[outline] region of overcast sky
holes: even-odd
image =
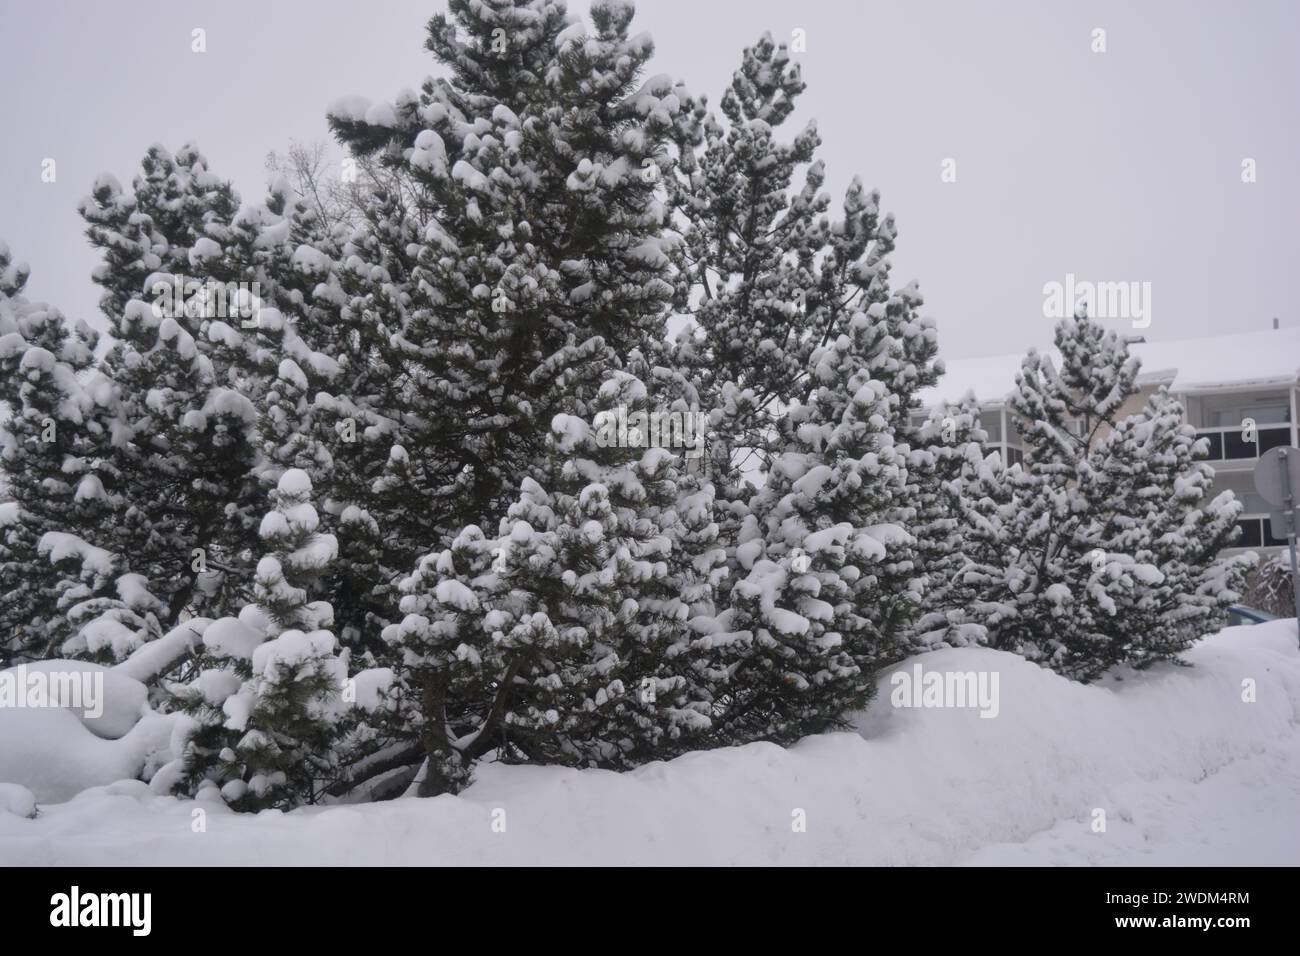
[[[817,118],[835,198],[855,172],[879,190],[900,224],[894,279],[918,281],[949,358],[1009,352],[1050,341],[1052,320],[1044,316],[1044,283],[1077,280],[1151,282],[1149,339],[1174,339],[1300,323],[1292,282],[1300,272],[1300,52],[1300,2],[1047,2],[779,0],[640,0],[636,26],[653,34],[658,49],[651,70],[681,78],[716,105],[744,46],[766,30],[787,41],[795,28],[806,31],[807,51],[799,54],[808,88],[794,122]],[[344,94],[387,99],[435,70],[423,47],[423,26],[442,0],[171,0],[118,2],[3,0],[0,34],[0,236],[33,270],[27,293],[102,326],[89,273],[96,261],[75,206],[101,170],[129,183],[147,146],[196,141],[217,174],[232,180],[249,202],[263,195],[265,155],[296,140],[326,139],[325,109]],[[207,53],[191,53],[191,29],[206,29]],[[56,159],[57,182],[41,183],[41,163]],[[1242,183],[1242,160],[1256,160],[1257,182]],[[942,182],[943,160],[955,159],[956,182]],[[1092,52],[1096,28],[1105,29],[1105,53]],[[585,16],[587,1],[569,7]]]

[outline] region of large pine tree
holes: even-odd
[[[82,322],[72,327],[55,308],[29,301],[21,294],[28,274],[27,266],[13,262],[6,247],[0,243],[0,401],[6,409],[0,424],[0,457],[5,475],[0,511],[0,665],[12,659],[59,657],[64,641],[74,637],[87,609],[81,606],[77,621],[69,620],[69,611],[110,589],[123,568],[111,552],[96,550],[97,567],[83,569],[84,543],[64,548],[56,536],[91,537],[91,531],[107,524],[117,502],[105,489],[113,481],[109,460],[115,435],[113,389],[92,367],[97,336]]]
[[[626,3],[593,3],[590,30],[571,20],[560,3],[531,0],[457,1],[429,22],[427,47],[449,73],[391,104],[342,101],[330,114],[338,138],[359,154],[377,154],[402,186],[374,191],[367,224],[346,245],[338,274],[344,322],[358,327],[355,350],[340,359],[345,372],[322,404],[337,425],[353,419],[357,441],[329,448],[339,474],[329,496],[361,518],[359,533],[374,523],[383,546],[381,566],[365,573],[407,568],[432,545],[445,546],[468,523],[491,527],[503,516],[520,476],[537,472],[550,421],[558,412],[584,414],[605,370],[638,349],[651,357],[661,349],[666,309],[672,290],[663,228],[666,212],[656,194],[685,95],[663,78],[640,79],[653,45],[628,31],[633,11]],[[370,615],[383,618],[385,593],[370,604]]]

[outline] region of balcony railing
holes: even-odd
[[[1244,436],[1244,429],[1239,426],[1197,429],[1197,437],[1208,439],[1210,461],[1254,460],[1273,447],[1286,446],[1291,442],[1292,427],[1289,423],[1255,426],[1255,441],[1247,441]]]

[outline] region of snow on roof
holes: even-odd
[[[1187,339],[1131,344],[1130,351],[1141,360],[1140,385],[1167,384],[1177,392],[1197,392],[1294,385],[1300,380],[1300,327]],[[946,372],[937,385],[919,395],[925,407],[941,400],[957,400],[970,390],[981,403],[1001,403],[1012,392],[1025,352],[977,358],[945,360]],[[1060,356],[1054,348],[1041,349],[1059,366]]]

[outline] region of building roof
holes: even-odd
[[[1167,384],[1176,392],[1210,392],[1274,386],[1285,387],[1300,383],[1300,327],[1295,327],[1208,337],[1131,344],[1130,352],[1141,360],[1140,385]],[[957,400],[970,390],[981,403],[995,404],[1005,401],[1014,386],[1025,352],[966,359],[945,359],[946,373],[936,387],[924,391],[919,398],[927,407],[941,400]],[[1041,349],[1059,366],[1060,356],[1054,348]]]

